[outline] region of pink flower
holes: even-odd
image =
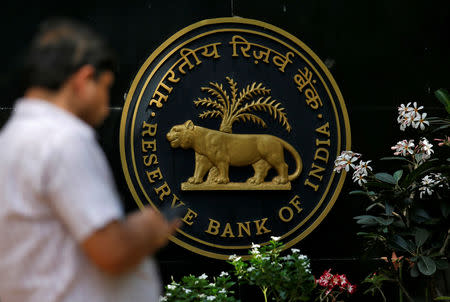
[[[442,146],[447,145],[445,146],[450,146],[450,137],[446,136],[445,139],[433,139],[436,141],[440,141],[440,143],[438,143],[438,146]]]
[[[356,285],[348,284],[348,285],[347,289],[348,293],[353,294],[356,290]]]
[[[394,155],[399,155],[406,156],[409,152],[409,154],[413,154],[414,152],[414,140],[408,140],[410,141],[404,140],[397,142],[397,144],[396,145],[391,147],[392,150],[395,150]]]

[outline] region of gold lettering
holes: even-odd
[[[329,128],[329,124],[327,121],[327,123],[316,129],[315,131],[319,133],[327,135],[329,138],[330,134]]]
[[[299,213],[303,210],[299,205],[300,205],[300,197],[297,195],[293,197],[289,203],[290,204],[294,206],[296,209],[298,214]]]
[[[294,57],[294,53],[290,52],[288,52],[287,51],[286,56],[274,56],[272,60],[275,65],[278,66],[280,71],[283,72],[287,64],[292,62],[290,59],[291,56]]]
[[[268,233],[272,231],[268,229],[263,225],[267,222],[268,218],[263,218],[262,220],[258,220],[254,221],[256,227],[256,231],[257,229],[256,235],[260,235],[264,233]]]
[[[166,78],[171,82],[174,83],[176,83],[180,81],[180,78],[175,78],[175,74],[173,70],[171,69],[170,68],[169,73],[170,76]]]
[[[141,136],[149,135],[150,136],[155,136],[157,129],[157,124],[152,124],[146,123],[144,120],[142,128],[148,130],[142,131]]]
[[[314,88],[307,88],[305,91],[306,103],[313,109],[318,109],[318,107],[323,105],[319,95],[317,93]]]
[[[148,150],[149,147],[151,151],[156,151],[156,140],[148,141],[146,141],[142,140],[142,152],[148,152],[149,148]]]
[[[192,55],[195,59],[196,63],[197,66],[203,62],[199,60],[194,50],[192,50],[188,48],[184,48],[180,50],[180,54],[182,58],[185,61],[181,64],[180,64],[178,69],[182,74],[186,74],[186,72],[184,70],[184,66],[187,65],[188,65],[190,71],[195,66],[190,61],[188,57],[188,55]]]
[[[311,84],[312,77],[312,73],[306,66],[303,73],[299,68],[298,70],[299,74],[296,74],[294,77],[294,81],[297,85],[297,87],[301,93],[305,87],[310,84]]]
[[[189,225],[192,225],[193,223],[193,221],[191,221],[199,215],[188,207],[187,212],[183,218],[182,219],[183,222]]]
[[[208,228],[205,232],[210,234],[213,235],[217,235],[219,232],[220,223],[217,221],[210,218],[209,217],[210,222]]]
[[[330,141],[329,139],[325,141],[321,141],[318,139],[316,139],[316,146],[323,145],[324,145],[330,146]]]
[[[159,163],[157,159],[157,155],[156,154],[152,154],[149,156],[143,156],[144,164],[145,166],[149,166],[153,164],[157,164]]]
[[[156,104],[157,107],[160,108],[163,106],[162,101],[166,102],[168,97],[168,95],[173,89],[173,88],[166,85],[165,83],[161,82],[160,83],[155,92],[149,104],[150,106],[154,104]],[[167,95],[166,95],[159,91],[159,89],[161,86],[168,92]],[[155,96],[159,96],[158,97],[156,100]]]
[[[171,191],[167,183],[165,181],[163,185],[159,187],[154,189],[156,193],[157,194],[159,195],[159,199],[162,200],[164,199],[164,196],[166,196],[170,195]]]
[[[204,48],[204,50],[201,54],[206,57],[210,57],[214,56],[214,58],[220,58],[220,54],[219,56],[217,49],[217,45],[221,45],[221,43],[215,43],[207,45]],[[208,53],[208,47],[210,47],[211,46],[213,48],[211,52],[212,53]]]
[[[262,50],[259,51],[259,56],[256,51],[256,50],[253,51],[253,55],[255,59],[260,60],[264,57],[264,59],[262,61],[266,63],[269,63],[269,58],[271,50],[272,49],[266,48],[266,50],[265,52]]]
[[[318,148],[315,153],[314,160],[319,160],[317,159],[324,161],[326,164],[328,161],[329,157],[329,153],[327,149],[323,148]],[[320,152],[322,152],[325,154],[320,155]],[[325,156],[322,156],[323,155]]]
[[[305,184],[304,182],[305,187],[307,185],[313,188],[315,192],[316,191],[317,191],[319,187],[319,185],[314,184],[309,181],[309,179],[306,179]]]
[[[292,220],[294,214],[292,209],[288,206],[284,206],[286,207],[282,207],[279,211],[279,215],[280,219],[284,222],[288,222]],[[288,212],[288,217],[286,218],[284,214],[282,213],[286,211]]]
[[[238,237],[243,237],[242,230],[249,236],[251,235],[250,226],[250,221],[246,221],[248,222],[241,223],[242,222],[237,222],[238,228]],[[243,224],[245,223],[245,225]]]
[[[148,171],[146,171],[147,176],[150,183],[154,183],[155,181],[154,179],[157,177],[158,180],[161,180],[163,177],[159,167],[155,170],[150,172]]]
[[[226,223],[224,230],[221,236],[222,237],[229,237],[231,238],[235,237],[232,231],[230,223]]]
[[[246,53],[249,51],[251,47],[251,44],[245,39],[242,36],[236,35],[232,37],[232,41],[228,43],[232,45],[233,45],[233,52],[232,56],[235,57],[239,56],[238,55],[237,52],[237,48],[236,50],[238,44],[242,45],[243,44],[247,46],[245,47],[241,47],[240,49],[244,57],[250,57],[250,55]]]
[[[173,199],[171,204],[171,208],[177,208],[184,205],[186,204],[180,200],[174,193],[173,195]],[[178,203],[176,202],[179,201]]]
[[[323,168],[319,166],[317,166],[314,162],[311,167],[311,168],[315,170],[310,171],[308,175],[311,176],[313,176],[319,179],[320,180],[322,180],[323,176],[321,175],[315,174],[318,173],[325,171],[325,168]]]

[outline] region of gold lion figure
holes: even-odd
[[[276,184],[284,184],[295,179],[300,175],[302,168],[302,161],[300,155],[290,144],[279,138],[271,135],[255,134],[231,134],[202,127],[195,125],[190,119],[183,124],[173,126],[166,136],[172,148],[194,149],[195,153],[195,168],[194,175],[188,179],[188,183],[195,184],[203,183],[204,176],[214,167],[218,168],[218,173],[212,177],[211,181],[220,184],[224,184],[229,183],[229,166],[236,166],[238,167],[252,165],[254,172],[254,176],[248,179],[246,183],[259,184],[263,183],[268,171],[273,168],[277,171],[278,175],[273,178],[272,182]],[[288,175],[288,166],[284,159],[284,149],[288,150],[292,155],[296,163],[296,169],[293,174]]]

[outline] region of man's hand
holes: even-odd
[[[110,274],[120,274],[133,268],[142,261],[145,257],[155,253],[159,249],[167,244],[169,236],[173,234],[177,228],[181,226],[181,222],[177,220],[169,222],[158,212],[150,208],[145,208],[144,210],[132,213],[123,221],[114,221],[94,233],[82,242],[82,248],[90,260],[101,270]]]

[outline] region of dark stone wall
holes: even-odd
[[[207,18],[237,16],[265,21],[281,28],[296,36],[312,49],[329,67],[344,96],[351,123],[353,150],[364,154],[364,159],[373,159],[390,154],[390,147],[403,137],[396,124],[396,107],[401,103],[416,101],[426,106],[426,112],[437,112],[440,106],[433,96],[434,89],[450,87],[450,5],[447,1],[391,0],[369,1],[347,0],[342,1],[326,0],[303,1],[289,0],[212,0],[121,1],[107,0],[66,2],[43,1],[3,3],[0,31],[1,49],[0,88],[3,94],[0,103],[0,124],[4,123],[10,114],[15,98],[22,93],[14,73],[20,57],[40,21],[52,16],[64,16],[76,18],[86,22],[107,37],[120,58],[120,71],[112,93],[110,116],[98,130],[101,142],[112,166],[127,211],[136,208],[124,180],[121,168],[118,143],[120,116],[125,94],[141,65],[158,46],[177,31],[193,23]],[[348,178],[336,204],[320,226],[296,246],[312,259],[313,270],[316,275],[331,267],[337,272],[346,273],[352,282],[359,282],[377,265],[377,261],[362,258],[361,254],[364,247],[355,234],[359,229],[351,218],[363,212],[365,205],[361,200],[347,196],[354,186]],[[176,278],[188,273],[203,273],[214,274],[231,267],[226,263],[198,256],[173,244],[169,245],[157,255],[164,280],[169,280],[172,274]],[[256,301],[247,290],[243,289],[241,293],[244,301]],[[369,300],[358,295],[352,301]]]

